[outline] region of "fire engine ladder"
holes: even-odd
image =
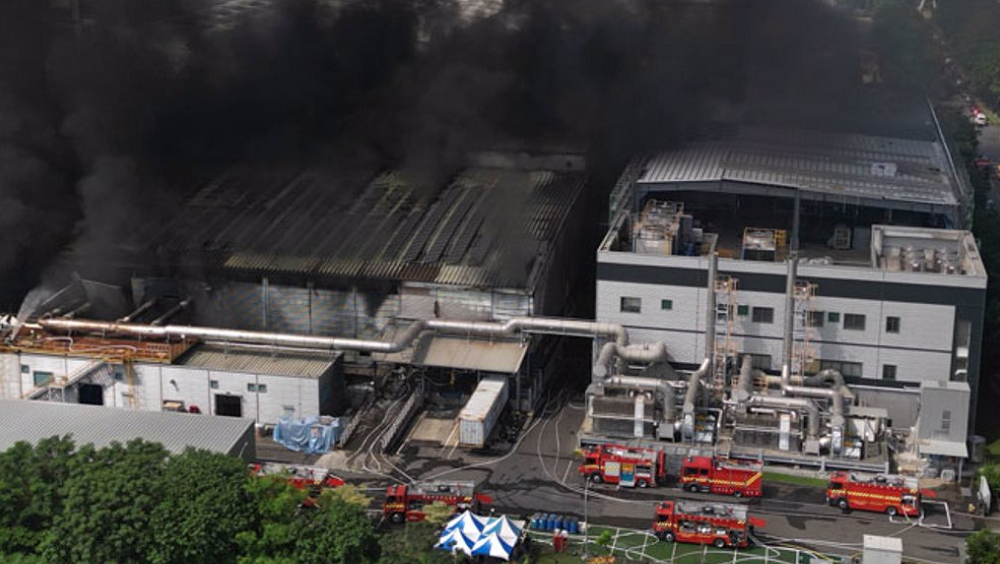
[[[797,282],[794,292],[793,360],[792,373],[802,377],[807,372],[813,372],[813,365],[816,359],[815,350],[811,343],[814,339],[813,315],[815,315],[814,300],[817,285],[807,282]]]
[[[729,362],[736,354],[736,346],[732,338],[735,308],[736,308],[735,295],[738,279],[728,276],[718,276],[715,281],[715,300],[716,306],[714,332],[715,339],[714,356],[714,386],[716,390],[721,391],[725,389],[727,377]]]

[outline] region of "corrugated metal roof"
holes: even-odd
[[[943,149],[935,142],[857,135],[778,129],[746,128],[731,140],[693,143],[652,157],[638,183],[670,183],[731,181],[791,187],[809,191],[865,198],[885,199],[950,206],[957,205],[956,188],[951,179]],[[891,175],[877,174],[872,167],[883,163],[895,165],[895,173]]]
[[[503,393],[508,384],[506,376],[493,375],[483,378],[478,384],[475,390],[468,401],[459,414],[458,419],[463,420],[483,420],[488,414],[497,400]]]
[[[434,336],[426,343],[421,342],[413,353],[412,363],[418,365],[431,366],[512,374],[519,370],[527,350],[527,346],[519,341],[492,341],[464,338]]]
[[[182,215],[164,231],[162,250],[180,261],[205,261],[236,272],[312,275],[331,278],[426,282],[469,287],[529,289],[535,278],[531,273],[540,269],[537,259],[556,236],[583,189],[585,177],[582,173],[512,168],[472,168],[464,170],[430,201],[397,172],[384,173],[360,188],[349,180],[329,178],[313,172],[259,171],[236,168],[205,186],[189,203]],[[530,262],[524,273],[510,268],[514,257]]]
[[[178,360],[176,364],[184,366],[190,366],[212,370],[262,375],[296,376],[316,378],[321,376],[331,368],[340,353],[320,354],[311,354],[284,352],[254,351],[236,348],[226,349],[214,346],[198,346]]]
[[[189,447],[227,454],[240,454],[231,452],[255,423],[252,419],[187,414],[171,412],[135,411],[108,407],[26,400],[0,400],[0,450],[5,450],[18,441],[26,441],[33,444],[44,438],[71,434],[77,445],[92,444],[100,448],[116,441],[123,444],[137,438],[160,443],[171,452],[178,453]]]

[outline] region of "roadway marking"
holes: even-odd
[[[574,460],[570,459],[567,464],[567,467],[562,479],[562,483],[565,484],[568,478],[569,471],[570,471],[573,465],[573,461]]]

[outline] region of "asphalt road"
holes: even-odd
[[[460,479],[480,482],[480,490],[493,496],[497,508],[502,511],[529,515],[539,511],[584,516],[583,479],[574,471],[580,462],[571,455],[577,444],[575,435],[583,416],[583,405],[570,404],[550,414],[537,416],[515,450],[507,454],[472,456],[453,449],[408,446],[403,453],[404,462],[397,465],[410,476],[421,479]],[[752,514],[767,521],[764,538],[792,540],[826,552],[845,554],[859,551],[863,534],[897,536],[903,539],[905,556],[932,562],[959,562],[958,547],[976,524],[972,518],[950,512],[953,529],[936,528],[932,525],[946,525],[949,520],[940,504],[925,504],[926,517],[923,524],[896,518],[894,522],[884,515],[860,512],[845,513],[825,503],[823,489],[772,484],[765,486],[765,498],[750,501]],[[649,527],[656,502],[667,497],[703,499],[733,499],[686,493],[674,488],[661,488],[646,490],[618,490],[606,485],[588,489],[587,511],[590,522],[642,529]]]

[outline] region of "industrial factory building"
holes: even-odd
[[[559,335],[574,333],[556,322],[529,326],[528,320],[563,314],[573,306],[570,285],[582,239],[584,167],[578,156],[485,153],[442,187],[420,185],[393,171],[369,180],[348,179],[315,171],[284,171],[235,168],[201,188],[171,224],[160,227],[154,239],[166,271],[137,271],[129,289],[115,288],[81,280],[33,305],[22,319],[9,319],[0,356],[0,388],[6,397],[95,404],[145,410],[184,410],[251,418],[264,425],[284,417],[339,416],[352,407],[352,381],[370,389],[370,380],[395,374],[438,382],[454,395],[470,397],[481,379],[491,375],[510,379],[510,401],[516,408],[531,409],[552,369]]]
[[[973,418],[987,277],[973,236],[964,228],[970,194],[955,171],[943,142],[813,132],[744,128],[731,139],[695,143],[631,163],[611,195],[609,230],[598,251],[596,316],[599,321],[621,324],[636,342],[665,342],[671,366],[695,371],[692,378],[653,367],[646,372],[661,379],[660,386],[596,377],[591,389],[590,432],[712,442],[727,450],[776,459],[818,454],[851,467],[887,468],[883,441],[908,436],[910,447],[921,456],[952,460],[966,456],[966,428]],[[648,390],[642,409],[630,399],[636,390]],[[960,398],[939,409],[945,395]]]

